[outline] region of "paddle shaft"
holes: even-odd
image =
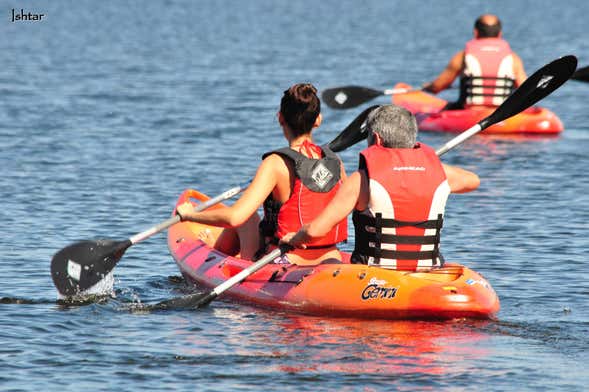
[[[472,127],[452,139],[437,150],[436,151],[436,155],[440,156],[459,145],[465,141],[479,132],[483,130],[483,129],[479,122]]]
[[[217,286],[204,296],[198,295],[198,301],[191,307],[199,307],[206,306],[224,292],[229,289],[245,280],[245,279],[285,253],[286,249],[285,247],[281,247],[273,250],[273,251],[266,255],[256,262],[221,284]]]
[[[575,80],[583,82],[589,82],[589,66],[585,66],[585,67],[577,69],[573,75],[571,77],[572,80]]]
[[[146,230],[131,237],[129,240],[131,244],[135,244],[144,240],[160,232],[177,223],[181,220],[180,216],[174,214],[174,216]],[[249,184],[237,186],[226,191],[218,195],[195,207],[195,211],[202,211],[234,196],[246,189]]]

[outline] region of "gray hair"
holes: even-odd
[[[412,113],[405,109],[394,105],[384,105],[372,111],[371,111],[366,120],[366,127],[369,134],[369,144],[375,143],[371,132],[378,133],[381,138],[384,147],[393,148],[413,148],[416,142],[418,129],[415,117]]]

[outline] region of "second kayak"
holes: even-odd
[[[481,107],[453,110],[443,110],[448,101],[431,94],[418,90],[414,90],[406,93],[392,95],[393,104],[403,107],[415,114],[418,122],[419,130],[423,131],[460,133],[468,129],[484,118],[491,114],[495,109],[490,107]],[[491,126],[483,131],[484,134],[519,134],[554,135],[562,132],[564,128],[562,122],[552,111],[538,106],[534,106],[512,117]],[[405,89],[412,90],[412,86],[399,82],[393,89]]]

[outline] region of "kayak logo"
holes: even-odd
[[[339,91],[335,96],[334,98],[337,103],[341,105],[345,103],[347,101],[348,97],[343,91]]]
[[[331,172],[323,163],[319,162],[312,171],[311,176],[312,179],[319,188],[322,189],[326,186],[333,177],[333,175]]]
[[[550,82],[554,77],[555,76],[549,75],[543,75],[539,81],[537,85],[537,88],[539,88],[543,89],[547,87]]]
[[[369,282],[369,283],[364,289],[361,296],[363,300],[380,299],[391,299],[395,297],[398,290],[398,287],[386,287],[387,282],[383,280],[379,280],[373,277]]]
[[[479,284],[482,286],[486,288],[489,288],[489,284],[483,279],[476,279],[469,278],[471,279],[466,280],[466,282],[468,285],[472,285]]]

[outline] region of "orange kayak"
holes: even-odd
[[[345,261],[338,264],[321,264],[313,266],[300,266],[270,263],[224,293],[222,297],[268,308],[273,308],[289,312],[341,317],[392,319],[444,319],[465,318],[492,319],[500,308],[499,299],[491,286],[481,275],[466,267],[455,263],[446,263],[445,267],[425,272],[407,272],[349,263],[349,254],[344,254]],[[248,261],[226,255],[208,246],[198,239],[198,233],[207,228],[217,237],[222,229],[191,222],[181,222],[168,229],[168,247],[182,274],[188,281],[208,289],[216,287],[252,264]],[[197,191],[188,189],[179,197],[177,205],[189,201],[196,204],[210,199]],[[219,205],[211,208],[223,208]]]
[[[482,107],[454,110],[442,110],[448,102],[434,95],[418,90],[406,93],[392,95],[393,104],[403,107],[415,114],[421,131],[444,132],[460,133],[468,129],[493,112],[496,108]],[[560,119],[551,111],[545,108],[534,106],[514,116],[491,126],[483,131],[484,134],[520,134],[553,135],[562,132],[564,128]],[[393,89],[413,89],[410,85],[399,83]]]

